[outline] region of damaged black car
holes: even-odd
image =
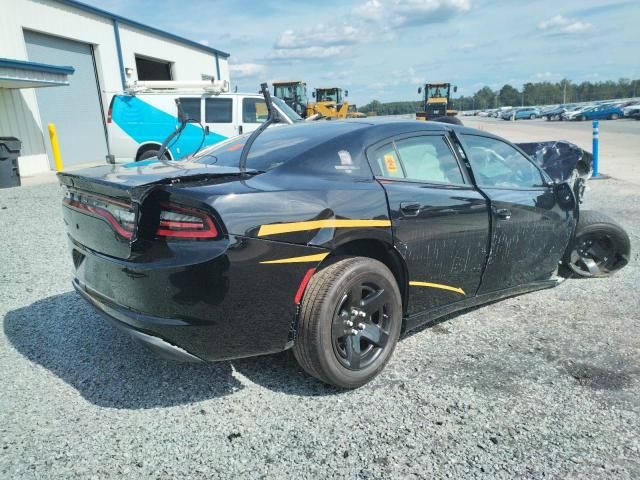
[[[218,144],[182,161],[155,160],[58,174],[65,191],[63,208],[75,273],[73,283],[78,292],[117,326],[166,357],[187,361],[213,361],[266,354],[291,348],[303,369],[322,381],[343,388],[356,388],[375,378],[389,360],[402,332],[459,310],[514,295],[556,286],[563,276],[603,276],[621,269],[629,259],[629,238],[623,229],[605,215],[579,209],[591,168],[591,156],[574,145],[561,142],[516,145],[489,133],[455,125],[417,121],[356,119],[268,128]]]

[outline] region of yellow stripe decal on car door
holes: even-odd
[[[273,260],[259,262],[262,264],[277,264],[294,263],[317,262],[321,261],[330,254],[328,252],[326,253],[314,254],[310,255]]]
[[[441,289],[455,292],[463,295],[467,295],[462,288],[453,287],[453,286],[446,285],[435,283],[415,281],[410,281],[408,285],[413,286],[427,287]]]
[[[318,220],[276,224],[262,225],[258,232],[258,237],[262,236],[312,230],[324,228],[375,227],[391,227],[391,220],[354,220],[332,219],[326,220]]]

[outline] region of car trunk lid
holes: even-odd
[[[160,209],[144,207],[152,193],[172,185],[215,183],[234,181],[243,176],[252,175],[254,171],[241,172],[239,168],[211,165],[187,161],[175,162],[153,160],[118,166],[104,166],[73,172],[58,173],[60,183],[66,187],[63,213],[68,232],[72,240],[91,250],[118,258],[130,258],[135,244],[140,241],[140,227],[145,221],[145,215]],[[171,207],[165,222],[172,228],[182,228],[202,236],[205,228],[215,228],[207,215],[192,211],[181,211]]]

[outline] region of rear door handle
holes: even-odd
[[[501,219],[508,220],[511,218],[512,213],[510,209],[504,208],[499,208],[494,210],[497,217]]]
[[[403,202],[401,203],[400,204],[400,208],[402,212],[405,216],[417,216],[421,208],[421,206],[419,203]]]

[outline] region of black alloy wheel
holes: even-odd
[[[359,387],[370,381],[383,369],[393,353],[399,337],[402,323],[402,304],[400,292],[394,276],[384,264],[377,260],[365,257],[344,257],[335,259],[315,273],[307,286],[302,299],[294,349],[294,355],[304,370],[324,382],[342,388],[350,389]]]
[[[574,272],[578,275],[588,277],[593,276],[597,276],[606,271],[606,267],[609,262],[615,258],[615,247],[613,241],[610,236],[603,234],[592,234],[582,236],[574,249],[571,253],[570,263]]]
[[[349,291],[344,293],[334,316],[332,326],[332,336],[334,352],[342,365],[351,370],[358,370],[366,368],[374,362],[380,355],[389,341],[389,331],[393,298],[384,288],[369,282],[365,283],[357,282]]]
[[[582,211],[576,229],[575,239],[565,255],[563,261],[573,275],[581,277],[599,277],[611,275],[626,265],[630,257],[630,240],[624,229],[609,217],[599,212],[591,211]]]

